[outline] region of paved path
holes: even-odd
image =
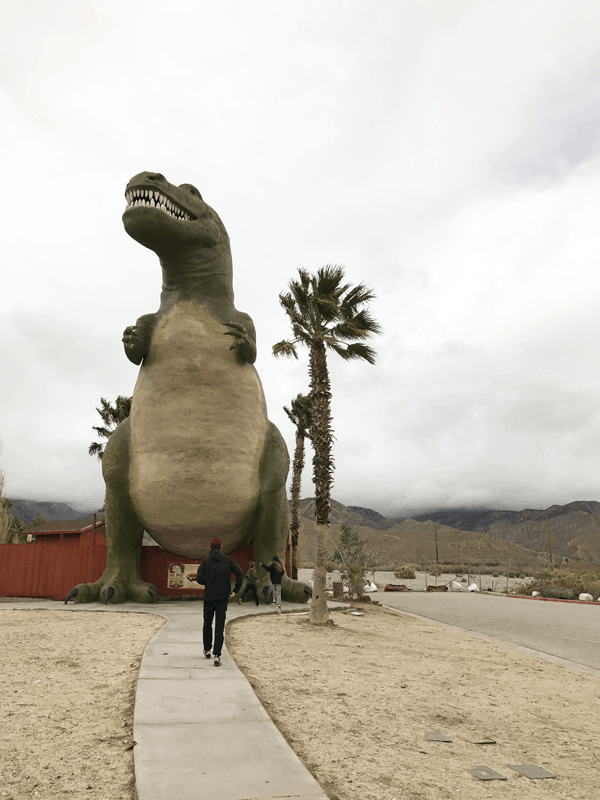
[[[495,639],[533,651],[587,667],[584,671],[600,675],[600,606],[583,604],[551,602],[477,593],[386,593],[380,592],[371,596],[387,607],[407,612]]]
[[[147,607],[129,603],[113,606],[96,603],[75,606],[53,601],[30,603],[0,604],[0,612],[40,608],[72,613],[84,613],[88,611],[154,613],[165,617],[168,621],[150,640],[143,655],[135,699],[133,739],[138,743],[134,750],[137,796],[141,800],[268,800],[285,797],[291,800],[327,800],[327,796],[287,743],[260,703],[252,688],[224,647],[221,667],[217,668],[203,656],[202,633],[202,602],[166,602]],[[248,603],[243,606],[229,605],[227,621],[250,613],[273,614],[274,609],[262,606],[258,609]],[[308,607],[283,602],[283,612],[300,613]]]

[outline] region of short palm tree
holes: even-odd
[[[364,340],[381,332],[381,328],[368,312],[366,304],[374,298],[374,293],[362,284],[354,287],[344,282],[344,268],[336,265],[327,265],[318,269],[316,275],[311,275],[306,269],[298,268],[299,280],[289,281],[289,292],[280,294],[279,299],[291,323],[292,338],[273,345],[273,355],[298,358],[296,346],[301,343],[309,349],[309,362],[310,394],[313,412],[311,439],[314,448],[313,471],[316,501],[315,505],[317,549],[313,595],[309,617],[312,624],[325,624],[328,619],[326,596],[326,568],[330,502],[330,494],[333,476],[331,413],[331,394],[326,352],[329,348],[345,360],[361,359],[373,364],[375,360],[375,351],[364,344]]]
[[[291,402],[291,408],[284,407],[284,411],[296,428],[291,493],[291,521],[290,525],[291,543],[291,577],[297,581],[298,575],[298,543],[300,523],[299,503],[300,499],[301,478],[304,465],[305,439],[309,434],[312,423],[312,409],[310,398],[300,393]]]
[[[99,436],[108,440],[120,422],[124,420],[130,415],[131,407],[132,397],[118,396],[114,406],[104,398],[101,397],[101,407],[96,409],[105,425],[101,427],[92,426]],[[96,455],[100,461],[102,460],[106,443],[93,442],[88,449],[89,455]]]

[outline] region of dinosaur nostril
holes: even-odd
[[[152,173],[148,175],[148,180],[152,180],[157,181],[161,180],[165,181],[166,180],[164,176],[162,174],[158,173]]]

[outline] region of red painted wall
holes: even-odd
[[[37,544],[0,544],[0,596],[9,597],[50,597],[57,600],[64,599],[69,589],[81,582],[93,582],[101,576],[105,566],[106,556],[106,547],[77,546],[50,542]]]
[[[33,544],[0,544],[0,597],[34,597],[64,600],[69,590],[79,583],[92,583],[101,576],[105,568],[106,548],[104,540],[97,535],[96,545],[92,546],[88,543],[78,545],[55,541],[38,541]],[[169,564],[199,564],[200,560],[174,555],[154,546],[143,546],[140,572],[143,579],[154,584],[160,597],[191,596],[202,596],[203,591],[197,583],[188,582],[191,588],[175,589],[168,587]],[[245,574],[253,557],[252,545],[248,545],[237,549],[230,554]],[[289,570],[289,552],[286,552],[286,566]]]

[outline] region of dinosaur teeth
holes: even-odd
[[[168,198],[156,191],[144,189],[134,189],[126,192],[127,209],[143,206],[159,208],[160,210],[179,221],[187,221],[191,220],[191,216],[177,206]]]

